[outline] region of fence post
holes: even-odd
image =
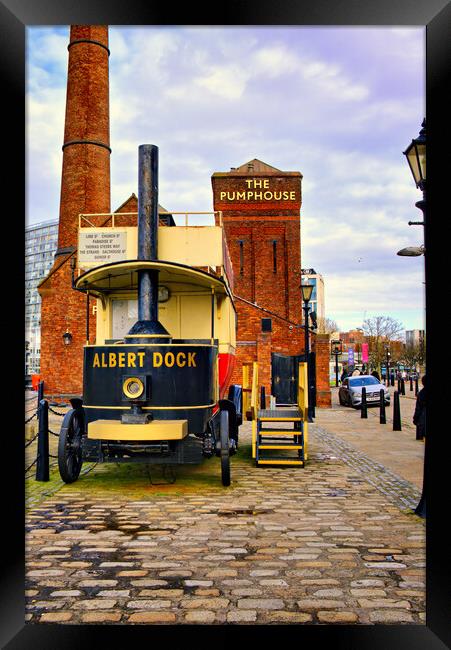
[[[393,372],[391,375],[391,386],[394,387],[395,383],[395,376]]]
[[[362,395],[361,414],[361,418],[368,418],[367,410],[366,393],[366,389],[363,385],[362,390]]]
[[[400,404],[399,399],[399,392],[395,390],[394,394],[393,417],[393,431],[402,431],[401,424]]]
[[[415,396],[419,395],[418,394],[418,377],[416,377],[415,380]]]
[[[412,377],[409,378],[410,384],[410,392],[414,391],[413,390],[413,381]]]
[[[266,409],[266,400],[265,387],[263,386],[261,386],[260,408],[263,410]]]
[[[37,405],[37,409],[39,409],[40,402],[44,397],[44,381],[40,381],[38,384],[38,388]]]
[[[401,382],[401,393],[404,397],[405,393],[405,381],[402,377]]]
[[[39,403],[38,414],[39,427],[38,434],[37,456],[36,475],[35,480],[40,481],[49,481],[49,443],[48,414],[48,408],[49,408],[47,400],[42,399]]]
[[[380,389],[380,424],[386,424],[385,399],[384,394],[384,389]]]

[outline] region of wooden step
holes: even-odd
[[[258,465],[261,464],[286,465],[289,465],[304,466],[304,461],[297,459],[279,459],[273,458],[275,459],[259,459],[257,462]]]
[[[295,421],[302,420],[302,415],[300,409],[263,409],[257,411],[257,419],[264,421]]]
[[[259,449],[302,449],[302,445],[268,445],[265,443],[263,444],[258,446]]]
[[[280,430],[276,429],[265,429],[261,428],[262,429],[259,429],[258,433],[263,436],[272,435],[280,435],[287,436],[302,435],[302,431],[301,430],[289,429],[284,429]]]

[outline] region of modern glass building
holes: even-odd
[[[37,288],[38,283],[45,277],[53,264],[58,241],[58,219],[54,219],[28,226],[25,230],[25,375],[38,374],[40,369],[40,342],[41,300]]]
[[[311,311],[315,312],[318,320],[325,318],[324,284],[323,277],[313,269],[301,269],[301,279],[302,283],[310,284],[314,287],[309,305],[310,305]]]

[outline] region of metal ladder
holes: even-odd
[[[252,422],[252,455],[256,465],[291,465],[304,467],[307,459],[308,426],[307,417],[307,364],[302,361],[299,365],[298,404],[295,408],[260,409],[258,401],[259,396],[258,385],[258,364],[254,361],[252,371],[252,386],[250,404],[250,411]],[[284,428],[281,423],[294,425],[290,428]],[[271,427],[271,422],[277,426]]]

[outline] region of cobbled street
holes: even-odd
[[[317,409],[315,423],[310,425],[309,460],[305,468],[255,467],[250,456],[250,422],[240,427],[240,451],[232,460],[232,486],[222,488],[218,459],[206,460],[201,467],[178,468],[176,483],[167,483],[153,470],[149,475],[144,465],[94,465],[77,482],[37,496],[33,489],[26,521],[27,622],[141,624],[425,624],[425,522],[412,513],[421,492],[423,442],[415,440],[414,428],[408,424],[415,400],[404,396],[402,410],[411,409],[401,432],[393,432],[390,424],[380,425],[374,411],[363,421],[359,412],[337,406],[334,392],[334,409]],[[389,463],[384,464],[384,447]]]

